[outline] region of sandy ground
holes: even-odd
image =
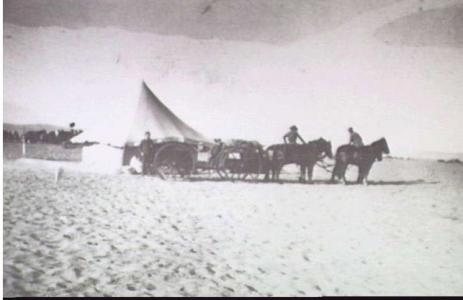
[[[373,184],[368,186],[313,184],[239,183],[206,181],[188,182],[164,182],[155,178],[124,175],[90,174],[66,167],[61,182],[54,184],[55,163],[34,163],[22,160],[4,164],[4,296],[264,296],[371,295],[463,295],[463,165],[421,161],[386,160],[374,166],[371,177]],[[327,174],[319,168],[314,175],[318,178],[327,178]]]

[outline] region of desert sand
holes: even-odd
[[[315,169],[315,184],[289,183],[297,175],[286,174],[288,183],[271,183],[223,182],[208,180],[189,182],[165,182],[153,177],[126,175],[112,175],[84,172],[65,163],[61,180],[55,184],[54,177],[58,163],[26,160],[4,161],[4,296],[306,296],[333,295],[463,295],[463,164],[440,164],[434,161],[388,159],[375,165],[370,175],[371,185],[331,185],[323,182],[330,175],[320,169]],[[349,178],[354,179],[356,174],[349,172]]]

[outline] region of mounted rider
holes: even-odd
[[[306,144],[303,138],[299,135],[297,126],[294,125],[290,127],[290,131],[283,136],[284,144],[286,145],[285,150],[286,155],[290,156],[292,155],[294,150],[291,150],[295,147],[289,145],[297,145],[298,138],[302,143],[302,144]]]
[[[284,143],[287,144],[297,144],[297,139],[301,140],[304,145],[305,143],[304,139],[300,136],[298,132],[298,128],[294,125],[290,127],[290,131],[283,136]]]
[[[350,127],[349,129],[348,127],[349,137],[350,135],[349,141],[349,145],[352,145],[356,147],[360,147],[364,146],[364,145],[363,141],[361,137],[358,133],[354,131],[352,127]]]

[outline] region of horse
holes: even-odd
[[[284,165],[295,163],[294,164],[300,165],[301,170],[299,182],[306,182],[306,169],[309,182],[312,182],[313,169],[315,164],[326,156],[333,158],[331,142],[330,142],[322,138],[317,139],[306,144],[278,144],[269,146],[265,151],[265,176],[264,180],[268,182],[270,171],[272,174],[272,181],[279,181],[279,175]]]
[[[352,164],[358,166],[358,175],[357,184],[363,183],[368,184],[367,178],[375,160],[382,161],[382,154],[388,154],[390,153],[386,138],[382,138],[367,146],[357,147],[350,145],[342,145],[337,149],[335,157],[335,165],[332,174],[331,182],[334,182],[336,177],[342,180],[346,185],[345,173],[348,165]]]

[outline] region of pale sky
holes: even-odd
[[[347,126],[353,126],[368,143],[385,135],[393,153],[398,155],[424,151],[463,152],[462,124],[463,106],[463,1],[367,1],[363,0],[345,1],[233,1],[219,0],[189,1],[27,0],[4,1],[4,122],[67,124],[73,120],[83,129],[97,126],[125,130],[138,101],[140,80],[145,79],[157,96],[183,120],[208,137],[256,139],[265,144],[278,143],[290,125],[297,124],[303,137],[309,140],[322,136],[333,141],[335,147],[347,141]]]

